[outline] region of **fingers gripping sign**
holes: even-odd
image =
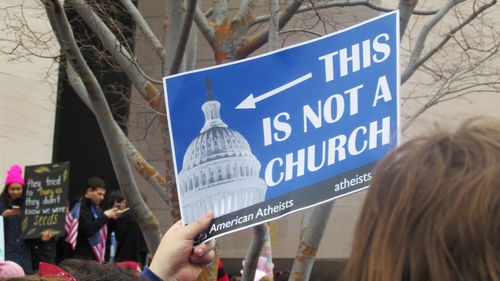
[[[188,225],[184,226],[181,221],[174,224],[167,232],[164,236],[156,252],[149,268],[151,271],[164,280],[195,280],[199,275],[205,265],[212,261],[215,255],[213,249],[215,245],[215,240],[193,247],[195,238],[204,230],[208,227],[213,218],[213,213],[209,212],[196,221]]]

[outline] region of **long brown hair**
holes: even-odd
[[[351,255],[345,270],[344,281],[500,281],[500,121],[489,119],[475,119],[467,122],[452,133],[438,131],[427,137],[421,137],[410,141],[400,146],[378,163],[359,218],[357,223]]]

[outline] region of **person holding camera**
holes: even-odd
[[[32,264],[30,247],[26,240],[20,240],[21,230],[21,207],[25,198],[24,180],[22,174],[22,168],[17,165],[13,165],[9,170],[7,176],[4,189],[0,195],[0,213],[4,220],[5,250],[5,260],[9,260],[18,263],[23,269],[26,274],[32,274]]]
[[[133,261],[140,264],[141,268],[146,264],[148,249],[142,232],[132,212],[127,205],[127,201],[120,189],[111,192],[109,198],[108,198],[110,205],[118,209],[120,213],[120,217],[109,224],[110,228],[109,235],[114,231],[115,243],[114,248],[115,250],[114,255],[110,252],[109,258],[117,262]]]

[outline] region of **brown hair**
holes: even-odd
[[[81,281],[112,281],[116,280],[125,281],[136,281],[140,279],[136,276],[136,272],[131,270],[122,268],[113,263],[99,264],[96,260],[91,260],[64,259],[58,266],[63,270],[72,275],[76,280]]]
[[[106,183],[101,178],[94,176],[87,180],[87,184],[85,189],[86,191],[89,187],[93,191],[94,191],[99,188],[104,189],[106,190],[107,188]]]
[[[7,281],[69,281],[63,277],[57,276],[45,276],[41,277],[37,275],[26,275],[24,276],[15,277],[5,278],[0,278],[0,280]]]
[[[268,276],[267,274],[263,276],[259,281],[273,281],[273,279],[269,274]]]
[[[453,133],[438,131],[427,137],[421,137],[410,141],[397,148],[378,163],[356,227],[351,257],[346,266],[344,281],[460,281],[481,280],[500,281],[500,121],[492,119],[475,119],[467,122]]]

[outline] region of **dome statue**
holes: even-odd
[[[211,209],[217,217],[254,204],[264,201],[267,188],[266,184],[259,176],[261,164],[253,154],[247,141],[240,133],[228,127],[222,120],[220,116],[220,103],[213,96],[209,78],[207,78],[207,99],[201,108],[204,114],[205,122],[199,134],[190,144],[184,155],[182,169],[179,174],[179,191],[181,195],[182,214],[185,224],[196,220]]]

